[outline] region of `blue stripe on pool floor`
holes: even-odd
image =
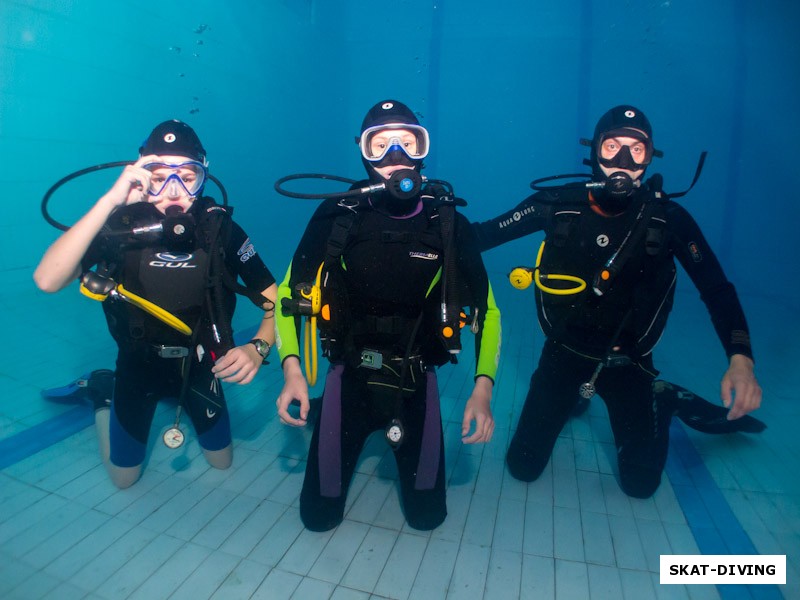
[[[11,436],[0,440],[0,469],[3,469],[35,454],[59,442],[84,429],[94,423],[94,411],[89,405],[79,405],[55,417],[49,419]]]
[[[670,428],[670,450],[665,470],[700,551],[704,555],[754,555],[758,553],[751,540],[732,511],[728,503],[678,419],[674,419]],[[723,600],[751,599],[780,599],[784,596],[776,585],[756,585],[726,584],[716,586]]]

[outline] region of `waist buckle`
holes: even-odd
[[[361,353],[361,362],[358,367],[362,367],[375,370],[380,370],[383,366],[383,354],[377,351],[367,349],[363,349]]]
[[[178,346],[157,345],[153,347],[157,355],[162,358],[182,358],[188,356],[190,350],[186,347]]]

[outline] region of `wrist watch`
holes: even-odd
[[[266,340],[256,338],[249,341],[248,343],[254,345],[257,351],[262,358],[262,364],[267,364],[267,358],[271,350],[271,346]]]

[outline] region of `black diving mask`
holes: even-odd
[[[610,169],[621,169],[631,171],[636,171],[645,169],[650,162],[651,158],[651,151],[647,149],[647,144],[642,141],[638,142],[632,146],[625,144],[619,144],[609,138],[601,142],[601,147],[598,151],[597,161],[603,166]],[[602,158],[603,149],[608,152],[608,146],[618,148],[615,154],[610,158]],[[636,162],[633,155],[635,153],[642,158],[642,162]]]

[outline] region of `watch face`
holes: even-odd
[[[257,351],[261,356],[262,358],[266,358],[269,353],[270,348],[269,344],[264,341],[259,339],[257,339],[250,341],[255,347]]]

